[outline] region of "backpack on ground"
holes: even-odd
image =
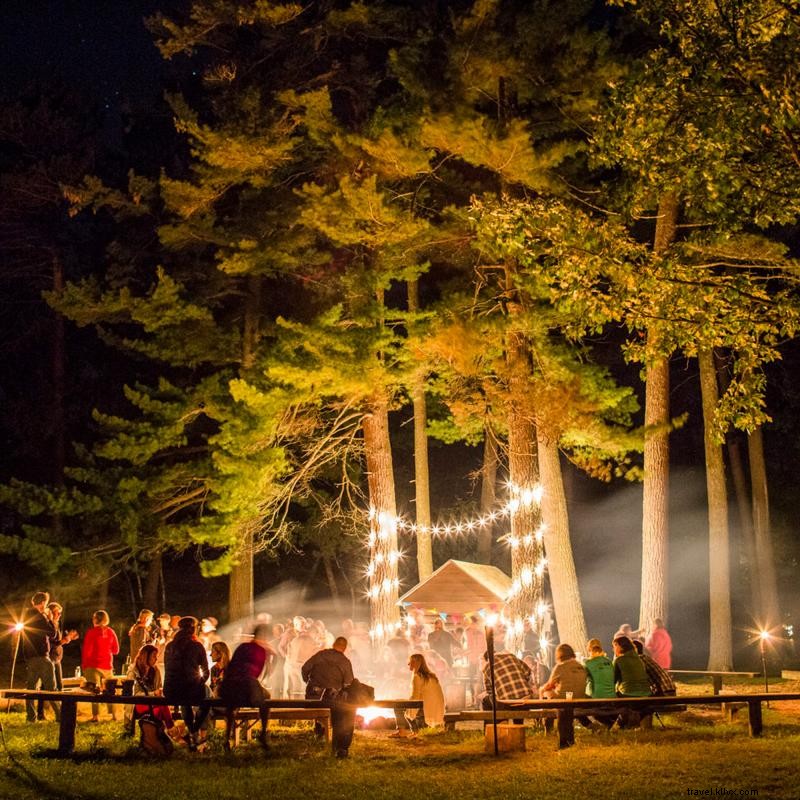
[[[174,749],[174,745],[166,732],[164,724],[161,720],[146,716],[139,719],[138,722],[140,730],[140,745],[143,750],[150,755],[165,757],[171,755]]]

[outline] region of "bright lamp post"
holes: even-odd
[[[24,623],[18,622],[13,625],[11,629],[16,636],[16,641],[12,663],[10,679],[10,688],[13,689],[14,685],[14,678],[16,665],[19,651],[20,643],[24,629]],[[9,697],[7,704],[6,713],[8,713],[11,701]]]
[[[486,617],[485,624],[485,636],[486,640],[490,682],[489,690],[491,701],[494,751],[495,756],[499,756],[496,706],[496,702],[494,648],[494,628],[497,623],[498,619],[496,614],[491,614]]]
[[[760,655],[765,687],[765,693],[769,693],[768,675],[766,661],[766,645],[771,636],[768,630],[762,630],[759,634],[759,643]]]

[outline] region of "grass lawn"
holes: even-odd
[[[58,800],[107,798],[221,800],[228,798],[387,800],[469,800],[473,798],[677,798],[694,796],[688,790],[712,789],[711,797],[800,798],[800,718],[788,705],[764,710],[765,734],[760,740],[748,737],[746,710],[734,724],[723,724],[719,712],[691,712],[666,719],[666,730],[656,723],[653,730],[594,734],[577,728],[577,747],[558,753],[555,736],[529,730],[526,752],[496,758],[484,753],[481,730],[423,734],[414,740],[392,740],[384,733],[357,733],[350,760],[337,762],[307,729],[277,728],[272,738],[272,751],[265,756],[256,744],[242,746],[229,755],[222,751],[220,735],[213,733],[206,753],[192,754],[180,749],[169,759],[155,760],[140,753],[137,742],[121,735],[119,723],[79,724],[75,758],[66,760],[50,758],[46,752],[57,744],[58,730],[54,721],[27,726],[22,713],[0,714],[5,734],[0,744],[0,798],[19,800]],[[715,794],[721,788],[737,794]],[[743,789],[757,794],[738,794]]]

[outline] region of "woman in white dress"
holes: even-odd
[[[434,727],[443,725],[444,721],[445,703],[443,691],[436,675],[428,667],[423,654],[416,653],[409,656],[408,667],[412,673],[411,700],[421,700],[423,704],[422,715],[416,710],[410,711],[408,720],[400,710],[395,711],[398,728],[397,732],[390,735],[394,737],[403,737],[412,735],[418,728],[427,726]]]

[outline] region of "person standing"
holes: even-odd
[[[649,655],[662,669],[667,670],[671,668],[672,639],[664,626],[663,620],[659,618],[655,618],[652,622],[652,628],[644,643],[645,650]]]
[[[171,705],[180,705],[183,719],[186,725],[189,749],[195,752],[198,742],[198,733],[203,726],[209,710],[207,706],[196,714],[195,707],[202,705],[207,695],[206,684],[209,678],[209,668],[207,655],[203,646],[197,638],[198,619],[188,616],[179,619],[177,632],[172,640],[166,645],[164,660],[165,668],[164,695]]]
[[[154,616],[153,612],[148,609],[142,609],[139,613],[137,620],[128,632],[130,646],[129,651],[129,656],[131,663],[136,659],[142,647],[146,644],[151,644],[151,628]]]
[[[63,677],[62,670],[63,646],[78,638],[78,633],[74,630],[70,630],[64,633],[61,627],[61,621],[63,610],[61,604],[51,600],[46,607],[45,614],[51,621],[54,631],[50,643],[50,659],[53,664],[55,676],[55,687],[57,691],[63,691]],[[42,721],[45,717],[44,710],[44,701],[39,700],[37,706],[37,718]]]
[[[116,634],[109,626],[109,614],[104,610],[97,610],[92,616],[93,627],[86,632],[83,643],[81,664],[83,676],[88,684],[92,684],[102,690],[105,680],[113,677],[114,673],[113,657],[119,653],[119,644]],[[99,704],[93,702],[91,722],[99,722]],[[112,718],[116,720],[115,706],[108,704],[108,710]]]
[[[336,701],[336,694],[354,681],[351,661],[344,654],[348,645],[347,639],[340,636],[334,640],[333,646],[316,653],[302,665],[301,672],[302,678],[306,683],[306,699],[321,699],[330,708],[333,739],[333,753],[338,758],[347,758],[352,741],[355,721],[355,707]],[[322,734],[321,726],[314,725],[318,735]]]
[[[440,617],[434,620],[434,629],[428,636],[428,646],[442,657],[445,661],[448,668],[452,667],[454,655],[460,654],[461,650],[460,644],[450,632],[445,630],[443,621]]]
[[[31,606],[25,613],[22,620],[23,628],[20,632],[22,639],[22,653],[26,668],[26,689],[52,691],[56,689],[54,665],[50,657],[51,646],[56,634],[55,626],[47,613],[47,605],[49,601],[49,594],[45,592],[36,592],[31,599]],[[29,724],[37,721],[36,703],[32,700],[26,700],[26,717]],[[60,719],[60,706],[54,703],[52,705],[57,720]],[[43,709],[38,719],[44,719]]]

